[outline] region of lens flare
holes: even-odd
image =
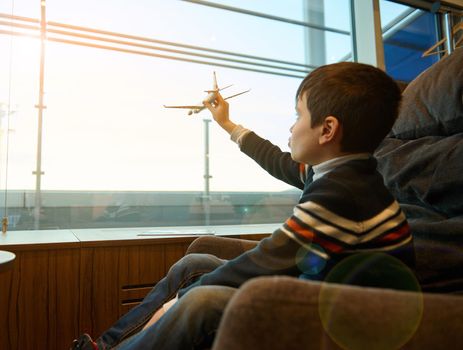
[[[399,260],[389,255],[380,253],[361,253],[343,260],[330,271],[320,289],[319,302],[319,313],[324,329],[334,342],[344,349],[397,349],[401,347],[414,335],[421,321],[423,310],[423,296],[418,282],[412,271]],[[379,288],[361,288],[341,286],[338,284],[352,284]],[[401,291],[394,291],[390,289],[397,289]]]
[[[310,279],[310,277],[317,275],[325,268],[326,264],[326,260],[319,256],[314,251],[324,252],[323,248],[317,245],[313,244],[310,246],[314,249],[313,251],[302,247],[299,249],[296,255],[296,264],[301,272],[302,276],[300,277],[306,277]]]

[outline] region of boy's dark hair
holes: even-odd
[[[343,134],[341,142],[341,150],[345,152],[373,152],[391,129],[397,117],[401,98],[401,92],[394,80],[381,70],[375,67],[365,64],[349,62],[343,62],[319,67],[312,72],[301,82],[295,98],[301,98],[305,95],[307,106],[312,118],[312,127],[320,125],[327,116],[333,116],[337,118],[342,126]]]

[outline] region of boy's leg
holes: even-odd
[[[117,350],[158,349],[170,350],[183,349],[207,348],[211,347],[214,337],[224,310],[229,301],[237,289],[223,286],[199,286],[189,291],[164,314],[155,324],[126,340],[116,347]]]
[[[110,328],[101,335],[96,341],[99,349],[108,349],[115,346],[128,337],[140,331],[143,326],[160,307],[166,302],[173,298],[177,294],[178,290],[192,283],[203,274],[212,271],[226,261],[209,254],[188,254],[173,265],[167,274],[152,290],[139,305],[135,307],[122,317]]]

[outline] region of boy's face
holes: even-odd
[[[319,137],[322,129],[322,125],[311,127],[311,116],[307,107],[306,98],[307,96],[305,92],[303,95],[298,98],[296,109],[297,117],[296,121],[290,129],[291,135],[289,140],[289,144],[291,151],[291,155],[294,160],[303,163],[311,165],[315,165],[319,163],[320,151]]]

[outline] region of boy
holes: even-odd
[[[153,290],[138,307],[134,308],[93,344],[85,334],[81,339],[82,348],[92,343],[95,349],[116,346],[124,339],[130,338],[120,345],[120,349],[154,348],[162,345],[163,349],[190,347],[218,325],[221,313],[233,291],[250,278],[267,275],[285,275],[323,281],[329,272],[341,261],[358,253],[388,253],[412,267],[414,262],[412,239],[406,219],[398,204],[385,187],[381,176],[376,170],[376,163],[372,153],[390,130],[397,116],[401,95],[396,83],[379,69],[365,64],[345,62],[317,68],[304,79],[297,92],[297,120],[291,128],[290,153],[284,153],[277,147],[248,130],[233,123],[229,118],[228,105],[219,94],[214,104],[205,103],[217,123],[228,132],[244,153],[251,157],[272,175],[304,191],[291,217],[272,236],[262,240],[255,248],[230,261],[224,261],[207,254],[188,255],[175,264],[166,277]],[[381,271],[374,271],[370,274],[358,275],[347,283],[375,286],[384,282],[369,278],[380,276]],[[187,312],[196,302],[202,306],[193,312]],[[144,326],[143,331],[129,338]],[[180,300],[174,303],[177,292]],[[176,323],[176,317],[184,317]],[[166,306],[161,306],[173,298]]]

